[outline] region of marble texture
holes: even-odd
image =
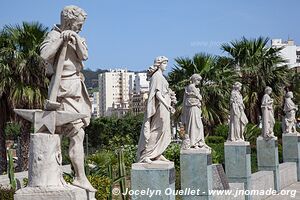
[[[274,138],[267,140],[261,136],[257,138],[256,144],[257,150],[257,154],[258,170],[261,171],[273,171],[274,181],[274,186],[275,190],[280,191],[280,186],[279,167],[278,146],[278,142],[277,138]]]
[[[14,200],[96,200],[94,192],[89,192],[84,189],[83,189],[70,185],[67,186],[61,187],[54,186],[42,187],[28,187],[18,190],[14,196]]]
[[[181,120],[185,128],[185,132],[188,136],[189,134],[190,144],[190,148],[204,148],[211,149],[205,143],[204,133],[204,129],[202,121],[202,116],[201,105],[202,97],[200,93],[200,90],[196,86],[200,84],[202,77],[198,74],[193,74],[190,78],[190,82],[188,86],[185,87],[185,90],[183,100],[183,106],[182,111]]]
[[[225,190],[229,189],[229,184],[228,179],[225,173],[222,165],[220,164],[213,164],[212,167],[212,172],[213,186],[213,190]]]
[[[227,141],[244,141],[244,131],[248,121],[247,117],[244,111],[245,110],[245,106],[243,102],[243,98],[240,92],[242,88],[242,84],[240,82],[236,82],[233,86],[230,99],[230,116],[229,129],[229,133]]]
[[[225,161],[225,168],[226,174],[230,183],[243,183],[245,189],[250,189],[251,185],[251,152],[250,143],[241,141],[239,142],[230,142],[226,141],[224,145]],[[249,196],[245,196],[246,199],[251,199],[251,197]]]
[[[203,199],[208,200],[212,199],[212,196],[208,195],[208,190],[212,190],[213,186],[212,173],[212,164],[211,151],[207,149],[201,148],[203,149],[197,149],[181,150],[180,155],[180,161],[181,183],[181,189],[183,190],[187,188],[193,189],[195,190],[200,189],[202,195],[196,196],[183,196],[182,199]]]
[[[283,134],[282,139],[283,157],[283,161],[286,162],[295,162],[297,166],[297,180],[300,181],[300,136],[297,134]]]
[[[273,100],[270,96],[272,92],[272,88],[270,87],[266,87],[265,89],[265,93],[263,97],[261,106],[262,114],[262,132],[261,136],[264,138],[275,138],[273,129],[275,124],[274,112],[273,105]]]
[[[137,155],[137,162],[143,162],[150,163],[155,160],[169,161],[162,155],[166,149],[171,142],[171,122],[170,115],[176,111],[173,107],[176,103],[175,93],[170,89],[167,81],[163,74],[167,67],[168,59],[164,56],[158,56],[154,61],[154,65],[149,68],[147,74],[150,81],[149,94],[146,111],[144,116],[144,120],[141,131],[139,139]]]
[[[149,195],[145,195],[133,196],[132,199],[139,200],[146,200],[150,199],[163,200],[175,200],[175,195],[165,195],[166,188],[169,188],[175,191],[175,173],[174,162],[154,161],[151,164],[147,163],[136,163],[132,164],[131,173],[131,189],[135,191],[137,190],[141,191],[142,190],[147,190],[149,187],[149,190],[157,190],[161,191],[161,195],[155,195],[151,197]]]
[[[66,187],[70,187],[64,182],[60,168],[61,162],[61,153],[60,140],[62,136],[66,136],[70,138],[69,156],[75,171],[75,177],[72,184],[78,186],[73,190],[80,191],[89,195],[85,197],[76,192],[71,193],[80,195],[72,199],[91,199],[95,194],[96,190],[90,183],[85,175],[83,142],[85,133],[84,128],[89,125],[91,114],[91,104],[87,90],[84,84],[84,78],[80,71],[83,69],[83,61],[87,59],[87,47],[84,38],[80,37],[79,34],[87,16],[86,12],[82,9],[76,6],[65,6],[61,13],[61,24],[55,26],[46,36],[40,47],[41,57],[50,69],[52,69],[50,86],[48,92],[48,98],[45,104],[44,110],[32,110],[16,109],[15,112],[27,120],[33,122],[34,128],[34,132],[31,136],[30,142],[29,169],[28,173],[29,179],[29,186],[17,192],[16,195],[20,194],[34,198],[42,198],[47,197],[50,187],[56,190],[63,195],[68,195],[70,190],[66,191]],[[48,200],[58,198],[51,192]],[[69,199],[65,196],[60,199]],[[39,187],[44,189],[39,191]]]
[[[298,109],[298,106],[296,105],[295,104],[292,99],[293,99],[293,92],[287,92],[286,94],[284,106],[284,110],[285,114],[282,125],[283,130],[283,134],[298,134],[296,127],[297,120],[296,119],[296,113]]]
[[[293,162],[284,162],[286,163],[281,163],[279,166],[280,184],[280,188],[285,188],[290,185],[297,182],[297,163]]]

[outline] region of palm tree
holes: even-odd
[[[45,76],[45,68],[43,67],[42,60],[39,55],[39,51],[40,45],[46,36],[47,30],[43,25],[37,22],[33,23],[29,23],[23,22],[22,25],[10,26],[4,26],[0,33],[0,95],[1,113],[7,114],[0,117],[0,146],[5,143],[4,127],[7,122],[11,120],[17,121],[22,125],[21,141],[21,150],[19,158],[19,165],[21,170],[26,169],[28,160],[28,153],[31,124],[15,116],[13,112],[13,108],[41,108],[42,105],[47,94],[47,86],[48,82]],[[1,149],[1,154],[0,161],[1,165],[0,173],[6,170],[4,158],[6,161],[6,154],[4,149]]]
[[[228,116],[229,98],[232,86],[232,85],[238,78],[231,66],[228,64],[229,62],[227,58],[214,56],[208,54],[200,53],[195,55],[191,58],[185,57],[187,58],[180,57],[175,59],[176,63],[174,68],[172,70],[168,75],[168,79],[171,87],[176,93],[179,104],[177,112],[177,121],[182,110],[181,109],[184,91],[184,87],[188,84],[190,76],[196,73],[200,74],[202,77],[202,81],[199,86],[201,94],[203,98],[202,107],[203,122],[207,130],[211,129],[214,125],[222,123],[228,120]]]
[[[269,38],[260,37],[256,39],[251,39],[249,40],[244,37],[240,40],[236,40],[222,45],[222,50],[228,53],[231,61],[231,65],[235,66],[239,66],[242,79],[244,97],[246,108],[246,113],[251,123],[257,123],[260,115],[260,106],[265,87],[268,86],[272,87],[273,91],[273,95],[277,109],[281,108],[285,86],[289,84],[288,76],[289,74],[289,70],[285,64],[285,60],[281,57],[279,52],[283,48],[278,48],[268,47]]]

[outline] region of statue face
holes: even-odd
[[[268,89],[266,93],[269,95],[273,92],[272,91],[271,89]]]
[[[199,85],[200,83],[200,79],[196,79],[194,82],[195,85]]]
[[[79,33],[82,29],[82,27],[84,23],[85,19],[81,16],[79,16],[76,21],[74,21],[71,25],[71,30],[75,31],[73,32]]]
[[[168,61],[163,61],[160,66],[160,69],[163,71],[165,71],[167,67]]]

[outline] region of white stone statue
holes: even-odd
[[[272,88],[267,86],[265,89],[265,93],[263,97],[261,106],[262,112],[262,137],[265,138],[275,138],[273,129],[275,124],[274,112],[273,107],[273,100],[270,96],[270,95],[272,92]]]
[[[283,122],[283,133],[286,134],[298,134],[297,130],[296,129],[296,125],[297,121],[296,120],[296,116],[295,116],[298,109],[298,106],[292,101],[293,97],[293,92],[290,91],[286,93],[284,108],[285,116]]]
[[[183,101],[183,107],[181,119],[183,124],[184,124],[185,130],[185,134],[188,134],[190,139],[190,148],[196,148],[194,149],[204,148],[211,149],[205,144],[204,131],[201,113],[202,115],[201,106],[202,96],[201,96],[199,88],[195,87],[201,82],[202,78],[199,74],[193,74],[190,78],[190,83],[185,89]]]
[[[155,59],[154,64],[148,70],[148,78],[150,81],[149,96],[143,124],[139,140],[137,155],[137,161],[140,162],[151,163],[156,160],[169,161],[162,155],[165,150],[171,142],[171,127],[170,114],[175,112],[173,106],[176,102],[175,93],[170,89],[167,81],[163,75],[163,71],[165,71],[167,66],[168,60],[165,56],[160,56]]]
[[[244,141],[244,131],[246,126],[248,122],[248,120],[245,114],[244,109],[245,111],[245,106],[243,102],[243,98],[240,92],[242,87],[242,85],[240,82],[236,82],[233,86],[230,99],[230,112],[229,131],[228,140],[226,141]]]
[[[84,83],[83,76],[81,72],[83,68],[83,61],[88,58],[88,53],[85,39],[79,36],[79,34],[86,19],[87,15],[84,10],[76,6],[66,6],[61,13],[61,24],[55,26],[48,34],[41,46],[41,56],[49,65],[52,69],[53,72],[50,84],[48,99],[44,109],[49,110],[58,110],[67,111],[73,113],[78,113],[85,114],[87,117],[77,120],[57,128],[56,133],[65,135],[70,138],[69,155],[75,171],[75,178],[72,184],[90,191],[96,191],[92,186],[85,175],[84,166],[84,155],[83,142],[85,133],[83,128],[89,125],[90,120],[91,106],[87,90]]]

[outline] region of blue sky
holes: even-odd
[[[300,45],[300,31],[299,24],[300,14],[299,10],[300,0],[268,0],[264,1],[258,0],[245,1],[239,0],[212,0],[208,1],[192,0],[81,0],[74,1],[68,0],[1,0],[0,27],[6,24],[15,24],[25,21],[38,21],[46,26],[50,27],[59,22],[60,12],[64,6],[73,4],[82,7],[88,14],[88,18],[81,34],[87,41],[89,48],[89,59],[84,63],[87,68],[95,69],[99,68],[104,69],[125,67],[131,70],[145,70],[152,64],[155,57],[159,55],[165,55],[170,59],[169,70],[174,64],[174,58],[181,56],[192,56],[196,53],[203,52],[219,55],[223,53],[220,49],[220,44],[243,37],[251,38],[262,36],[273,38],[294,39],[296,44]]]

